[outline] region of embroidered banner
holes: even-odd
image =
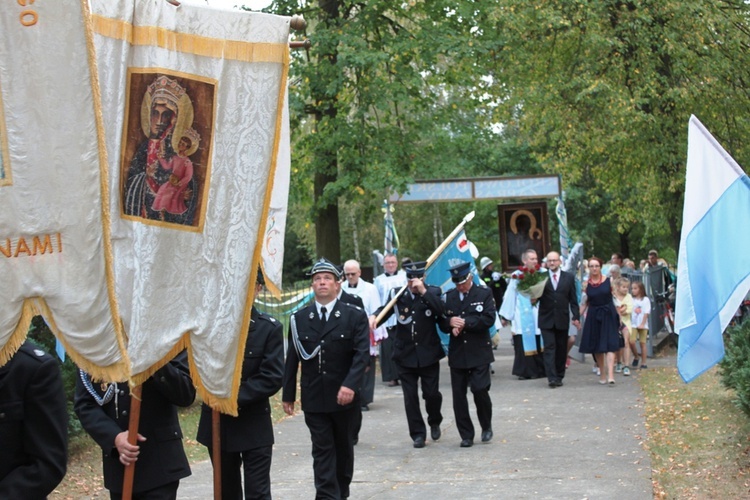
[[[256,13],[218,10],[182,4],[179,8],[162,1],[132,0],[124,1],[92,0],[93,20],[108,145],[110,149],[112,231],[118,299],[129,342],[128,347],[134,382],[140,383],[182,349],[188,348],[193,379],[204,401],[223,412],[236,414],[236,398],[258,267],[266,229],[282,127],[282,114],[289,58],[288,51],[289,18]]]
[[[273,187],[266,225],[266,230],[262,250],[262,265],[267,287],[277,299],[281,299],[285,233],[291,170],[290,130],[289,126],[288,99],[285,95],[282,119],[282,127]]]
[[[58,0],[47,2],[5,2],[0,14],[0,275],[0,365],[4,364],[23,342],[33,315],[42,314],[73,360],[96,378],[121,381],[129,376],[129,363],[124,354],[123,337],[116,306],[108,230],[107,165],[93,51],[93,37],[86,0]]]

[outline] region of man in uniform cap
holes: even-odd
[[[243,498],[241,473],[244,469],[244,498],[271,499],[271,488],[270,473],[274,440],[269,398],[278,392],[281,387],[284,368],[283,337],[283,327],[275,318],[259,312],[253,305],[247,338],[244,348],[244,355],[238,399],[238,416],[220,414],[221,477],[222,497],[234,499]],[[196,440],[208,448],[212,463],[214,462],[214,452],[212,448],[212,409],[203,403]],[[266,283],[260,268],[257,273],[255,298]]]
[[[466,392],[468,387],[472,391],[479,421],[482,429],[481,440],[486,443],[492,439],[492,405],[489,393],[491,382],[490,365],[494,360],[489,329],[493,326],[495,319],[495,305],[490,289],[473,285],[469,262],[462,262],[449,269],[455,288],[445,294],[444,314],[439,323],[442,330],[451,333],[449,345],[449,365],[451,369],[451,381],[455,419],[462,440],[460,447],[472,447],[475,431],[470,415]]]
[[[495,302],[496,310],[499,311],[502,305],[504,295],[507,289],[508,285],[501,273],[494,271],[494,263],[490,258],[485,256],[480,259],[480,267],[482,273],[480,277],[491,291]]]
[[[296,397],[297,375],[301,365],[300,383],[302,408],[311,437],[316,498],[349,498],[354,462],[353,429],[361,409],[358,393],[369,358],[369,327],[366,315],[362,309],[337,300],[339,272],[335,265],[321,258],[310,271],[315,302],[293,314],[290,321],[289,341],[283,383],[282,400],[284,411],[293,416]]]
[[[0,444],[3,448],[0,461],[0,499],[37,499],[46,498],[62,480],[66,473],[67,455],[67,426],[68,422],[67,407],[58,361],[27,340],[9,361],[0,368]]]
[[[189,407],[195,399],[195,388],[190,377],[186,350],[182,352],[158,370],[142,384],[142,401],[139,428],[136,444],[131,444],[128,440],[131,400],[128,382],[105,384],[93,383],[89,375],[80,369],[76,385],[74,408],[83,428],[102,449],[104,485],[109,491],[111,499],[120,499],[122,495],[125,467],[135,467],[132,492],[132,499],[176,498],[180,479],[189,476],[191,472],[182,441],[182,435],[176,407]]]
[[[408,290],[399,296],[395,305],[381,320],[381,323],[392,315],[396,316],[397,324],[393,331],[395,333],[393,355],[403,390],[404,403],[410,435],[415,448],[425,447],[426,429],[420,407],[418,388],[420,378],[428,417],[427,422],[430,427],[432,440],[436,441],[440,438],[442,417],[441,411],[442,395],[439,390],[439,381],[440,361],[445,355],[437,329],[437,324],[442,314],[441,289],[435,286],[426,286],[423,281],[427,262],[413,262],[403,265],[408,282]],[[384,310],[382,306],[370,316],[370,325],[373,330],[376,326],[376,317]],[[389,296],[389,300],[399,292],[400,288],[394,288]]]

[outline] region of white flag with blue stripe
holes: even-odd
[[[684,381],[688,383],[719,362],[725,356],[722,334],[750,287],[750,178],[713,137],[695,116],[691,116],[689,124],[688,147],[683,223],[679,253],[675,325],[679,338],[677,368]]]

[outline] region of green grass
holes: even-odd
[[[689,384],[683,383],[674,367],[652,369],[640,374],[639,379],[645,398],[646,426],[648,434],[645,444],[651,455],[655,498],[682,499],[747,498],[750,491],[750,438],[750,419],[732,403],[734,393],[722,387],[716,367]]]
[[[662,368],[653,367],[640,373],[638,378],[644,393],[647,434],[644,438],[644,445],[651,455],[654,492],[654,497],[661,499],[686,499],[747,498],[750,493],[750,419],[733,404],[734,393],[722,386],[716,369],[711,370],[690,384],[683,384],[674,367]],[[68,475],[50,499],[75,499],[85,496],[100,498],[108,497],[102,486],[100,449],[87,435],[71,439]],[[200,414],[200,400],[190,407],[180,410],[179,415],[184,437],[185,449],[191,463],[208,459],[207,449],[195,441]],[[275,423],[284,418],[280,393],[271,399],[272,417]]]
[[[94,498],[110,498],[107,492],[103,487],[103,480],[101,468],[101,449],[87,434],[83,433],[72,438],[69,444],[69,456],[68,471],[63,481],[48,498],[56,500],[71,500],[78,499],[84,496]],[[183,442],[186,454],[191,463],[208,460],[209,456],[206,448],[195,440],[201,413],[201,400],[197,397],[195,402],[189,407],[179,409],[178,414],[183,434]],[[281,402],[281,393],[279,392],[271,400],[272,419],[276,423],[285,417]]]

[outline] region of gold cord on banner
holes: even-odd
[[[290,26],[292,30],[299,31],[303,31],[306,27],[306,22],[302,16],[296,14],[291,17]],[[301,41],[293,41],[289,42],[289,47],[294,50],[299,49],[309,49],[312,45],[310,39],[306,39]],[[182,6],[178,0],[164,0],[168,3],[176,7]]]

